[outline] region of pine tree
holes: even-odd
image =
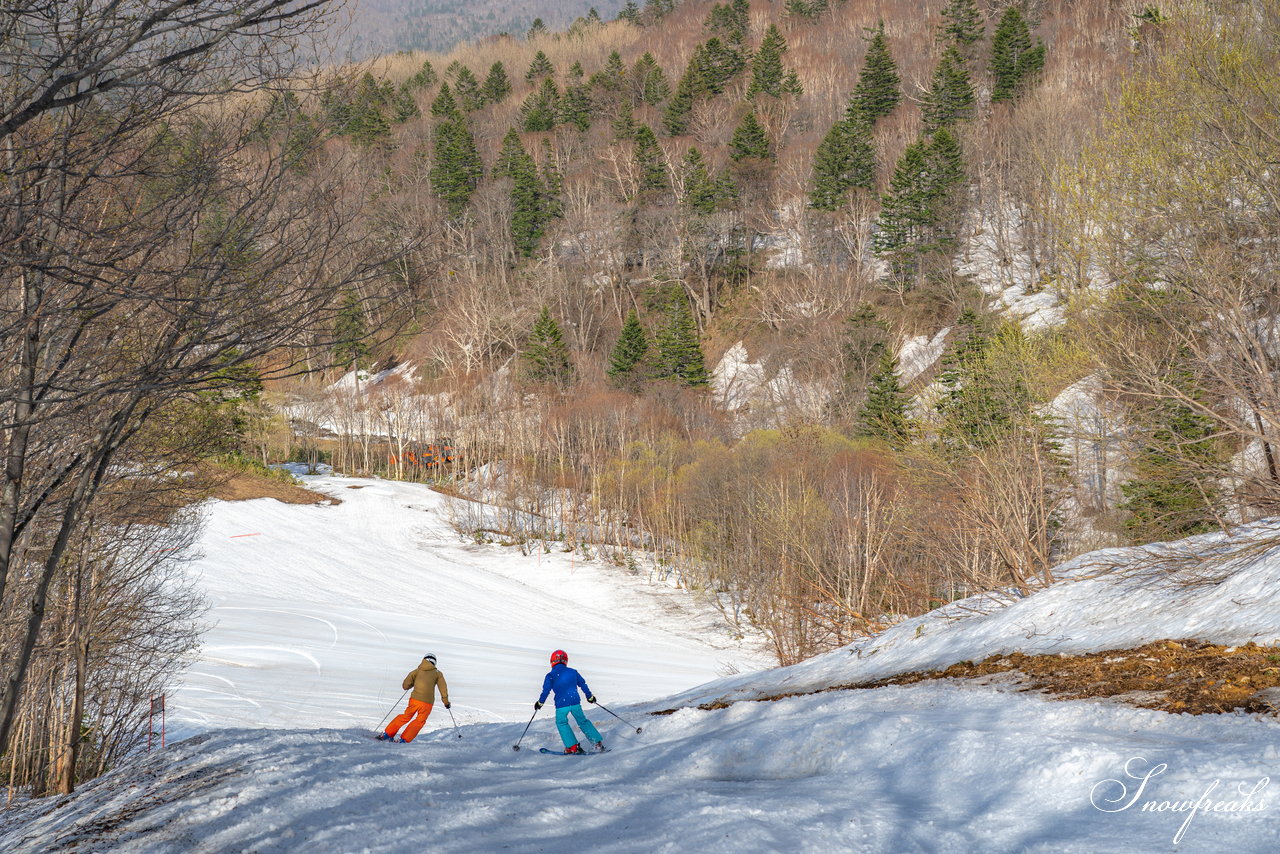
[[[754,111],[749,111],[734,132],[730,142],[730,158],[735,161],[740,161],[748,158],[764,160],[772,158],[770,143],[764,127],[759,123]]]
[[[399,124],[420,116],[421,112],[413,95],[412,87],[406,82],[399,89],[393,106],[394,112],[394,121]]]
[[[1028,25],[1017,6],[1008,6],[1002,16],[992,39],[990,68],[993,77],[992,102],[1013,101],[1024,87],[1042,69],[1045,59],[1045,47],[1038,38],[1033,45]]]
[[[455,115],[442,121],[436,130],[433,155],[433,164],[428,176],[434,191],[444,202],[450,215],[455,217],[461,214],[483,175],[483,166],[472,135],[464,119],[455,109]]]
[[[408,81],[413,88],[422,89],[428,88],[437,82],[438,76],[429,60],[426,60],[421,67]]]
[[[869,44],[864,65],[853,93],[851,101],[867,122],[872,124],[880,118],[889,115],[901,100],[901,94],[899,88],[900,80],[895,63],[889,51],[883,20],[873,34]]]
[[[975,99],[974,91],[970,81],[966,62],[955,45],[951,45],[944,52],[933,75],[931,86],[922,101],[921,109],[926,129],[930,132],[968,118],[972,111]]]
[[[635,120],[631,103],[623,102],[616,117],[612,123],[615,141],[634,141],[638,126]]]
[[[728,41],[738,44],[744,43],[749,29],[749,0],[733,0],[725,4],[714,4],[703,25],[711,32],[724,37]]]
[[[581,83],[567,84],[560,101],[559,108],[559,123],[575,126],[579,131],[587,131],[591,124],[593,113],[593,105],[589,87]]]
[[[721,94],[729,82],[746,68],[747,62],[745,48],[739,44],[727,43],[714,36],[694,52],[691,63],[697,65],[701,79],[710,94]]]
[[[564,342],[561,328],[551,316],[548,308],[544,306],[534,323],[525,346],[520,354],[523,365],[523,374],[526,381],[537,384],[550,384],[565,389],[572,381],[574,371],[568,348]]]
[[[633,66],[630,76],[633,102],[656,105],[666,100],[670,95],[670,88],[664,73],[650,53],[645,53]]]
[[[958,193],[965,183],[962,154],[957,140],[943,127],[930,137],[922,137],[908,147],[895,168],[888,191],[883,197],[881,210],[872,239],[873,251],[880,257],[889,259],[898,275],[918,270],[922,256],[950,248],[954,240],[954,227],[960,212]]]
[[[859,414],[857,436],[880,439],[892,447],[900,449],[908,443],[913,430],[913,424],[909,414],[910,398],[903,389],[898,374],[897,359],[891,350],[886,349],[870,379],[864,404]]]
[[[511,127],[504,137],[498,156],[492,171],[492,176],[496,178],[503,177],[513,177],[519,167],[519,163],[522,157],[527,156],[518,132],[516,128]]]
[[[349,370],[362,368],[370,351],[366,341],[368,332],[363,304],[355,292],[347,290],[335,318],[333,356],[335,365]]]
[[[786,42],[775,24],[770,24],[758,50],[751,61],[752,79],[746,93],[748,98],[753,98],[759,94],[781,97],[786,83],[786,72],[784,68],[782,58],[787,48]]]
[[[626,86],[627,71],[618,51],[612,51],[606,61],[604,68],[591,76],[590,82],[592,86],[607,92],[619,92]]]
[[[835,211],[847,203],[850,190],[855,188],[872,189],[875,175],[875,158],[869,125],[858,115],[846,117],[836,122],[820,144],[815,154],[813,178],[813,186],[810,192],[810,205],[817,209]]]
[[[665,324],[659,331],[656,337],[655,379],[669,379],[688,387],[706,387],[709,383],[709,378],[700,344],[697,327],[684,294],[676,293],[669,296]]]
[[[521,109],[524,130],[528,132],[542,132],[552,130],[556,123],[559,104],[559,91],[553,79],[546,76],[539,88],[529,95]]]
[[[511,128],[505,136],[494,174],[510,178],[512,182],[510,194],[512,209],[510,224],[513,244],[517,253],[525,257],[530,257],[537,251],[547,223],[555,213],[547,187],[538,173],[537,164],[524,148],[516,128]]]
[[[1140,419],[1148,423],[1138,452],[1133,459],[1133,478],[1120,486],[1125,499],[1119,506],[1127,515],[1123,525],[1137,543],[1176,539],[1213,530],[1218,527],[1214,511],[1219,491],[1216,478],[1206,476],[1204,471],[1216,469],[1222,454],[1214,438],[1215,426],[1211,418],[1182,399],[1168,398],[1161,401]],[[1192,371],[1183,366],[1176,366],[1169,374],[1166,381],[1194,404],[1203,407],[1204,398]]]
[[[721,188],[712,176],[700,151],[695,147],[691,147],[682,162],[681,170],[684,192],[681,200],[684,205],[696,214],[712,214],[721,202]]]
[[[567,73],[567,78],[571,80],[582,80],[586,74],[580,61],[575,60],[571,65]]]
[[[585,18],[586,23],[590,26],[594,26],[602,24],[602,20],[598,11],[595,7],[590,7]]]
[[[960,47],[969,46],[981,40],[985,31],[983,20],[974,0],[951,0],[942,11],[944,21],[940,33]]]
[[[652,130],[648,125],[642,124],[636,129],[634,156],[641,173],[640,191],[655,190],[663,190],[668,188],[668,180],[663,155]]]
[[[674,10],[675,0],[646,0],[643,17],[649,21],[656,22],[663,18]]]
[[[481,98],[484,104],[498,103],[507,97],[512,91],[512,86],[502,62],[498,61],[492,64],[481,88]]]
[[[942,420],[942,437],[946,445],[962,450],[994,447],[1017,428],[1035,423],[1034,400],[1020,366],[998,356],[1002,352],[1018,351],[1023,334],[1021,328],[1007,323],[993,335],[985,322],[968,309],[957,323],[958,341],[942,360],[943,369],[938,378],[943,394],[937,408]]]
[[[650,347],[649,340],[636,312],[632,310],[628,314],[610,356],[609,366],[606,373],[611,383],[618,387],[634,391],[642,379],[642,368]]]
[[[707,90],[696,63],[691,60],[664,112],[664,127],[671,136],[685,135],[688,131],[695,99],[703,95]]]
[[[461,118],[461,113],[453,96],[448,82],[442,84],[437,96],[433,101],[431,108],[432,115],[437,118],[456,119]]]
[[[628,0],[619,12],[618,19],[634,25],[639,25],[640,21],[640,10],[634,0]]]
[[[526,82],[531,83],[542,77],[550,75],[554,73],[553,66],[544,51],[538,49],[525,76]]]
[[[463,112],[471,112],[477,110],[483,105],[484,99],[481,90],[481,85],[469,67],[461,64],[454,77],[453,95],[458,106]]]
[[[547,30],[544,22],[540,17],[536,17],[533,21],[530,28],[527,32],[526,36],[526,40],[531,40],[539,36],[546,34]]]

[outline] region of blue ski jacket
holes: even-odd
[[[592,692],[579,672],[562,663],[554,665],[550,672],[545,676],[539,703],[545,702],[548,694],[554,691],[555,707],[559,708],[580,705],[581,701],[578,690],[579,686],[585,695],[591,696]]]

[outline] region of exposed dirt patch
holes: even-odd
[[[1083,655],[1027,655],[1020,653],[993,656],[979,662],[964,661],[942,670],[909,673],[871,682],[836,685],[818,691],[785,693],[758,699],[768,701],[809,694],[907,684],[946,678],[991,682],[996,674],[1007,674],[1012,678],[999,680],[1005,686],[1021,691],[1041,691],[1059,699],[1108,698],[1136,706],[1175,713],[1203,714],[1238,711],[1264,713],[1280,710],[1273,691],[1261,696],[1259,692],[1280,687],[1280,647],[1262,647],[1252,644],[1230,647],[1191,640],[1162,640],[1132,649],[1111,650]],[[704,711],[727,708],[733,701],[715,701],[697,706]],[[672,714],[676,709],[667,709],[653,714]]]
[[[226,501],[239,501],[266,497],[290,504],[340,504],[342,500],[281,480],[249,472],[230,472],[220,470],[209,473],[210,481],[209,496]]]

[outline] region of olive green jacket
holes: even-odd
[[[409,673],[402,682],[402,689],[414,688],[411,699],[434,704],[437,685],[440,691],[442,702],[449,702],[447,683],[443,674],[432,662],[424,659],[417,669]]]

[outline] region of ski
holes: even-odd
[[[608,748],[602,751],[590,750],[586,750],[579,753],[568,753],[564,751],[556,751],[545,747],[540,749],[540,753],[551,755],[589,755],[597,753],[608,752]]]

